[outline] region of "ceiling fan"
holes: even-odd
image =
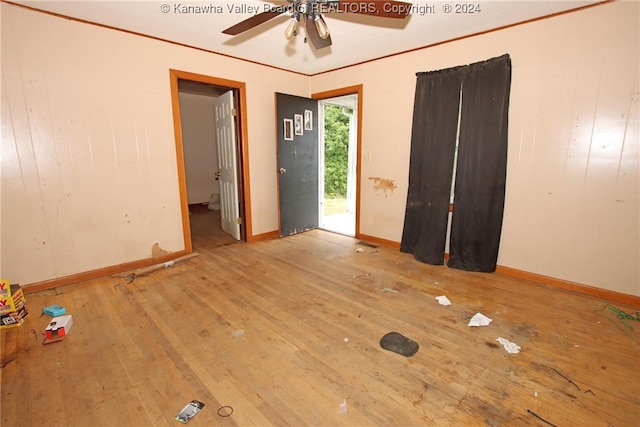
[[[305,23],[307,37],[316,49],[329,47],[332,43],[328,27],[322,16],[323,13],[353,13],[388,18],[404,19],[409,13],[413,4],[400,1],[388,0],[383,1],[363,0],[287,0],[286,4],[272,7],[265,11],[240,22],[224,30],[223,34],[237,35],[266,22],[284,13],[291,13],[291,18],[285,30],[285,38],[291,41],[297,34],[297,27],[302,19]]]

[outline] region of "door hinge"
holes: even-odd
[[[236,108],[232,108],[231,111],[231,115],[235,117],[236,116],[238,115],[237,110]]]
[[[242,224],[243,222],[241,217],[237,217],[239,218],[236,218],[236,223],[238,224]]]

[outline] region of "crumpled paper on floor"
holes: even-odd
[[[480,313],[476,313],[470,320],[468,324],[468,326],[476,326],[474,327],[483,326],[487,326],[493,320],[489,318]]]
[[[498,337],[496,341],[503,345],[507,352],[515,354],[520,352],[521,347],[512,342],[509,341],[501,337]]]
[[[434,298],[437,300],[438,300],[439,304],[442,305],[448,306],[451,305],[451,301],[445,296],[444,295],[442,296],[438,296]]]

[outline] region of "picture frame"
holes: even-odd
[[[303,124],[303,115],[301,114],[295,114],[294,117],[294,123],[295,135],[303,135],[304,131]]]
[[[304,115],[304,130],[309,130],[309,131],[313,130],[313,112],[310,110],[305,110]]]
[[[293,128],[293,120],[291,119],[284,119],[284,126],[283,137],[285,141],[291,141],[294,139],[293,136],[294,135]]]

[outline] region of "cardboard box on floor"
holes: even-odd
[[[25,296],[19,284],[12,284],[7,280],[2,280],[0,283],[0,329],[21,326],[28,314]]]
[[[48,325],[45,330],[45,339],[43,344],[60,341],[66,337],[73,323],[72,316],[70,315],[61,315],[53,318]]]

